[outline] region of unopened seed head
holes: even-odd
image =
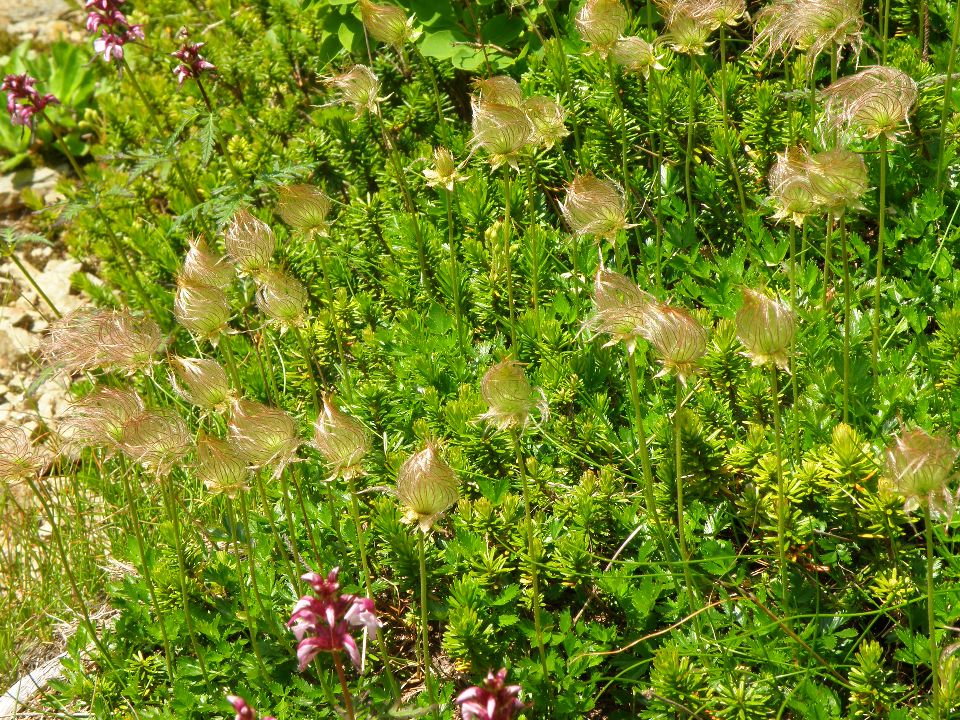
[[[690,313],[683,309],[660,303],[650,308],[643,334],[650,342],[659,356],[664,366],[664,373],[672,371],[683,381],[697,372],[700,360],[706,351],[707,341],[707,331]]]
[[[613,60],[627,71],[642,74],[644,78],[648,78],[651,70],[663,70],[664,66],[660,64],[653,45],[641,37],[635,36],[619,37],[611,51],[611,56]]]
[[[233,404],[228,428],[230,441],[240,456],[249,466],[257,468],[268,466],[274,466],[278,472],[293,460],[301,443],[294,419],[284,411],[249,400],[235,400]]]
[[[918,98],[917,84],[910,76],[897,68],[882,66],[875,66],[864,69],[852,76],[838,80],[825,89],[822,94],[825,99],[828,122],[836,126],[843,126],[859,130],[867,139],[883,135],[894,140],[901,127],[908,124],[910,113]]]
[[[47,364],[70,374],[100,368],[120,371],[129,374],[150,369],[154,363],[156,354],[163,348],[164,340],[160,328],[149,318],[133,316],[128,309],[116,311],[85,308],[69,313],[51,324],[40,346],[41,353]]]
[[[614,238],[619,231],[628,227],[626,219],[626,204],[622,188],[613,181],[600,179],[590,174],[576,177],[568,186],[561,209],[563,216],[571,230],[578,235],[590,235],[603,238]]]
[[[318,187],[305,183],[279,187],[279,202],[277,208],[278,213],[285,223],[291,227],[302,232],[325,234],[328,228],[327,218],[333,206],[332,200]]]
[[[473,102],[472,135],[471,142],[473,146],[484,150],[488,153],[491,165],[495,169],[506,163],[517,168],[517,155],[529,142],[533,134],[533,128],[525,112],[520,107],[482,102]]]
[[[228,441],[202,433],[197,442],[197,469],[199,477],[210,491],[224,494],[232,498],[237,497],[248,486],[249,470],[247,464],[235,448]]]
[[[174,315],[180,325],[196,336],[205,339],[212,339],[219,335],[226,327],[232,314],[229,298],[225,292],[218,287],[210,285],[198,285],[180,282],[174,300]]]
[[[314,425],[314,445],[328,463],[332,466],[335,475],[346,477],[354,476],[362,472],[361,462],[369,449],[369,439],[363,425],[358,421],[339,410],[332,396],[324,397],[323,408]]]
[[[869,188],[869,178],[866,166],[861,156],[855,152],[844,149],[835,149],[809,155],[806,164],[807,174],[817,203],[823,206],[836,216],[841,215],[848,210],[859,207],[861,198]]]
[[[171,383],[180,395],[189,402],[205,409],[212,409],[224,406],[231,397],[232,391],[228,377],[222,366],[216,360],[200,358],[171,357],[169,361],[172,370]]]
[[[922,428],[903,432],[887,452],[887,475],[894,488],[906,501],[904,509],[908,513],[920,508],[928,508],[936,515],[952,517],[955,505],[954,493],[947,488],[953,477],[953,467],[956,461],[958,452],[945,437],[928,435]]]
[[[22,427],[6,426],[0,426],[0,485],[7,484],[15,484],[37,477],[43,468],[44,462],[43,456],[39,449],[31,442],[29,434]]]
[[[303,323],[308,298],[306,288],[291,274],[283,270],[269,269],[260,274],[257,280],[258,286],[256,297],[257,306],[269,319],[282,327],[296,327]]]
[[[743,304],[736,316],[736,329],[738,338],[745,347],[747,356],[750,357],[753,365],[773,363],[786,370],[789,363],[788,358],[796,332],[796,316],[788,305],[781,300],[771,298],[764,294],[744,287],[743,292]]]
[[[332,78],[327,82],[339,92],[341,102],[351,105],[355,108],[357,118],[366,110],[377,114],[378,108],[380,87],[378,77],[366,66],[357,64],[346,72]]]
[[[122,440],[125,426],[131,419],[140,415],[145,409],[144,402],[135,391],[123,388],[111,388],[99,387],[70,407],[62,419],[58,428],[67,450],[78,451],[88,446],[101,447],[111,451],[118,449]]]
[[[406,510],[406,519],[411,522],[417,522],[422,532],[428,532],[439,517],[457,502],[459,497],[458,484],[454,471],[439,455],[434,445],[428,443],[425,449],[413,455],[405,461],[398,471],[397,495],[401,505]]]
[[[203,239],[198,237],[190,240],[190,246],[185,258],[179,277],[180,283],[196,285],[208,285],[225,290],[233,282],[235,275],[234,269],[223,257],[211,252]]]
[[[370,36],[379,41],[399,48],[406,43],[414,41],[420,36],[421,32],[414,27],[414,21],[412,17],[408,18],[405,12],[402,8],[391,5],[374,3],[369,0],[360,0],[359,5],[363,24]]]
[[[818,202],[812,188],[803,151],[798,147],[792,147],[777,155],[777,160],[768,175],[768,182],[771,193],[771,200],[776,208],[775,219],[792,219],[797,226],[802,225],[804,218],[818,209]]]
[[[543,403],[527,379],[520,363],[510,359],[505,359],[490,368],[481,380],[481,394],[488,406],[488,411],[480,416],[499,429],[504,430],[514,427],[522,428],[526,425],[533,410],[539,406],[543,409]]]
[[[518,82],[509,76],[499,75],[476,80],[473,85],[475,93],[475,102],[487,103],[497,105],[504,105],[520,109],[523,103],[523,97],[521,88]]]
[[[268,266],[276,247],[276,240],[273,232],[268,225],[254,216],[247,209],[241,209],[235,213],[225,233],[224,240],[227,254],[241,272],[255,277]]]
[[[670,47],[679,53],[691,55],[701,55],[705,53],[705,49],[709,42],[709,38],[715,27],[707,19],[699,18],[688,12],[679,12],[672,17],[668,23],[664,39]]]
[[[586,324],[595,330],[611,335],[610,344],[623,340],[631,353],[635,348],[637,339],[643,336],[650,311],[656,304],[656,299],[624,275],[602,268],[597,273],[594,284],[594,298],[595,314]]]
[[[605,57],[613,47],[626,28],[629,20],[628,14],[619,0],[588,0],[576,16],[576,27],[583,40],[591,45],[591,49]]]
[[[193,445],[192,437],[183,419],[171,409],[144,411],[132,417],[124,424],[120,439],[120,447],[128,457],[160,475],[167,474],[191,452]]]
[[[454,190],[455,184],[463,180],[464,176],[459,173],[453,154],[445,147],[439,146],[434,149],[434,166],[423,171],[429,187],[443,188],[450,192]]]
[[[523,102],[523,108],[533,128],[531,142],[541,145],[549,149],[569,134],[565,126],[565,114],[563,109],[556,101],[544,96],[534,96]]]

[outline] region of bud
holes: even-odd
[[[448,192],[452,192],[455,184],[465,178],[458,171],[453,156],[447,148],[441,146],[434,149],[434,167],[424,171],[428,186],[436,188],[441,187],[445,188]]]
[[[375,39],[398,48],[407,42],[415,41],[422,33],[413,27],[413,17],[408,19],[404,10],[396,6],[377,4],[368,0],[360,0],[359,4],[362,22],[368,33]]]
[[[920,428],[902,433],[887,453],[887,475],[895,490],[906,499],[904,511],[909,513],[919,508],[928,508],[931,513],[951,519],[955,508],[955,496],[946,486],[952,479],[952,471],[958,452],[946,438],[931,436]]]
[[[192,238],[190,242],[190,247],[185,257],[184,263],[179,276],[179,281],[185,284],[202,285],[207,285],[225,290],[232,282],[235,276],[235,271],[226,261],[223,257],[211,253],[202,238]]]
[[[534,96],[525,101],[522,106],[533,129],[531,138],[531,142],[541,145],[549,149],[553,147],[555,143],[570,134],[564,123],[565,114],[563,108],[553,100],[544,96]]]
[[[839,49],[849,44],[858,55],[862,41],[862,0],[777,0],[756,14],[757,35],[752,48],[768,43],[767,55],[779,52],[785,54],[793,49],[805,50],[812,71],[815,59],[826,50]]]
[[[257,305],[261,312],[281,327],[299,326],[303,322],[308,298],[306,288],[291,274],[281,270],[269,269],[261,273],[257,280],[258,286],[256,298]]]
[[[53,323],[41,343],[40,350],[46,363],[59,368],[70,374],[99,368],[117,370],[130,374],[142,370],[148,370],[154,364],[154,357],[163,346],[163,338],[159,327],[151,319],[134,317],[127,309],[115,311],[85,308],[69,313]]]
[[[314,446],[333,468],[335,476],[352,477],[362,473],[361,463],[369,448],[369,440],[362,424],[339,410],[332,396],[328,395],[323,400],[324,407],[314,424]]]
[[[637,36],[627,36],[619,38],[610,53],[612,59],[627,71],[642,74],[644,78],[648,78],[651,69],[660,70],[666,69],[659,62],[652,44]]]
[[[226,326],[232,314],[229,298],[224,291],[217,287],[208,285],[199,285],[179,282],[174,301],[174,315],[180,325],[198,337],[211,340],[220,334]]]
[[[481,395],[490,408],[481,417],[499,429],[505,430],[515,426],[522,429],[526,424],[534,407],[539,407],[542,413],[546,411],[546,404],[542,396],[537,400],[534,390],[526,378],[520,362],[506,359],[488,369],[481,382]]]
[[[584,41],[591,45],[591,50],[596,52],[605,57],[625,30],[629,19],[625,9],[618,0],[588,0],[577,15],[575,23],[578,31]]]
[[[398,471],[397,492],[398,499],[406,511],[405,521],[416,522],[424,533],[428,532],[439,516],[455,504],[459,497],[457,480],[454,471],[439,455],[433,444],[428,442],[425,449],[413,455],[405,461]]]
[[[787,304],[778,299],[773,299],[759,292],[743,288],[743,304],[736,316],[736,330],[738,339],[745,346],[747,355],[755,366],[772,362],[783,369],[788,369],[788,357],[796,332],[796,316]]]
[[[292,462],[301,443],[295,420],[282,410],[247,400],[234,400],[228,428],[230,441],[241,458],[250,466],[258,468],[276,464],[278,473],[288,464]]]
[[[707,333],[701,324],[685,310],[660,303],[650,308],[644,334],[659,355],[664,367],[661,376],[671,371],[676,372],[681,381],[685,383],[687,378],[697,372],[699,361],[706,351]]]
[[[244,208],[235,213],[225,233],[225,246],[228,255],[241,271],[249,275],[256,276],[267,267],[275,250],[276,242],[274,234],[270,227]]]
[[[213,359],[170,357],[169,362],[173,371],[170,378],[172,386],[187,401],[202,408],[211,409],[222,406],[229,400],[232,393],[230,383],[223,367]]]
[[[2,426],[0,430],[0,483],[14,484],[37,477],[43,468],[44,463],[39,449],[33,445],[27,432],[22,427]]]
[[[231,498],[237,497],[247,486],[249,469],[237,451],[228,441],[202,433],[197,443],[197,474],[210,491],[224,494]]]
[[[775,219],[792,219],[797,226],[802,226],[805,217],[817,210],[817,199],[814,194],[801,149],[797,147],[792,147],[777,155],[777,160],[767,176],[771,194],[770,200],[776,205]]]
[[[622,188],[613,181],[599,179],[589,174],[577,177],[569,184],[561,210],[564,218],[571,230],[578,235],[591,235],[612,240],[620,230],[633,226],[626,223],[626,204]]]
[[[909,75],[893,67],[874,66],[833,83],[821,93],[826,102],[826,113],[828,122],[835,126],[857,127],[867,139],[883,135],[894,141],[901,123],[909,125],[909,115],[918,97],[917,85]]]
[[[839,216],[849,209],[859,207],[859,199],[866,193],[869,183],[867,168],[861,156],[854,152],[843,149],[836,149],[808,155],[806,166],[807,172],[813,192],[818,204],[822,205],[835,216]]]
[[[501,75],[476,80],[473,85],[476,94],[476,100],[482,103],[498,105],[504,105],[520,109],[523,103],[522,91],[518,82],[509,76]]]
[[[698,18],[689,12],[677,12],[669,19],[664,37],[665,41],[678,53],[693,55],[704,55],[710,34],[715,29],[707,19]]]
[[[124,432],[124,428],[131,419],[140,415],[144,410],[144,403],[138,394],[132,390],[100,387],[72,405],[63,418],[59,430],[69,450],[79,450],[87,446],[103,447],[110,451],[117,449],[120,445]]]
[[[472,135],[471,143],[474,148],[481,148],[489,154],[493,170],[506,163],[515,168],[518,167],[516,156],[531,139],[533,128],[526,114],[522,109],[510,105],[496,104],[484,102],[473,102]]]
[[[326,219],[332,208],[332,200],[318,188],[304,183],[279,187],[279,200],[277,211],[283,221],[293,228],[302,232],[324,235],[329,228]]]
[[[376,114],[378,110],[379,94],[380,88],[378,78],[367,66],[357,64],[345,73],[335,76],[327,82],[340,92],[340,102],[355,106],[357,118],[366,110]]]
[[[120,447],[128,457],[160,475],[166,475],[189,453],[193,445],[192,438],[184,420],[172,410],[148,410],[130,418],[123,427],[120,440]]]
[[[624,275],[601,268],[597,273],[594,284],[594,302],[596,313],[587,325],[612,337],[608,345],[624,340],[630,353],[634,351],[637,338],[642,337],[651,308],[656,305],[656,299]]]

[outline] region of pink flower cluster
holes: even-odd
[[[186,43],[177,51],[170,54],[180,60],[181,64],[174,69],[174,73],[178,79],[179,84],[181,87],[187,78],[198,78],[205,71],[216,70],[215,66],[200,55],[200,50],[205,43]]]
[[[316,573],[306,573],[301,578],[310,584],[314,594],[304,596],[297,602],[287,625],[293,632],[298,642],[297,653],[301,672],[321,652],[335,653],[344,649],[356,667],[360,667],[360,657],[357,645],[351,634],[352,627],[365,627],[372,638],[376,638],[380,623],[376,616],[373,601],[369,598],[340,593],[340,586],[337,579],[339,568],[333,568],[326,577]]]
[[[248,704],[246,700],[241,697],[233,695],[229,695],[225,698],[233,707],[236,714],[234,720],[256,720],[256,711]],[[265,716],[261,720],[277,720],[272,716]]]
[[[496,673],[490,672],[482,685],[471,687],[460,693],[455,702],[461,706],[463,720],[513,720],[517,713],[527,706],[518,697],[521,689],[519,685],[506,685],[505,680],[507,672],[505,668]]]
[[[94,41],[94,48],[97,54],[102,54],[105,61],[122,60],[124,56],[123,46],[129,41],[145,39],[141,24],[130,24],[120,8],[126,0],[86,0],[85,8],[89,11],[86,22],[86,27],[89,32],[95,33],[99,30],[100,34]]]
[[[25,73],[17,75],[11,74],[4,77],[0,90],[8,92],[6,105],[13,126],[23,126],[32,125],[34,116],[50,104],[59,104],[59,100],[53,94],[40,95],[35,88],[36,79]]]

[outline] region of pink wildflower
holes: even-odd
[[[234,720],[256,720],[256,711],[248,704],[246,700],[239,696],[229,695],[225,697],[233,707],[236,714]],[[272,716],[266,716],[261,720],[277,720]]]
[[[48,94],[41,96],[35,88],[36,79],[25,73],[18,75],[11,74],[4,77],[0,89],[7,92],[6,108],[11,118],[11,123],[15,126],[25,126],[33,124],[33,117],[44,110],[47,105],[54,104],[59,104],[59,100],[52,94]]]
[[[307,573],[301,577],[312,586],[314,594],[303,596],[296,604],[287,626],[292,630],[298,642],[297,653],[301,673],[320,652],[335,653],[344,649],[356,667],[360,667],[360,655],[356,642],[350,633],[352,627],[366,627],[371,637],[375,638],[380,624],[375,612],[373,601],[369,598],[340,593],[340,586],[337,579],[339,568],[333,568],[326,577],[317,573]]]
[[[512,720],[520,710],[527,706],[519,700],[518,696],[521,689],[519,685],[505,685],[506,671],[505,667],[496,673],[490,672],[482,685],[468,688],[459,695],[455,701],[461,708],[463,720]]]
[[[86,0],[85,7],[89,12],[86,21],[86,27],[89,32],[96,33],[99,29],[100,35],[94,41],[95,53],[103,55],[105,61],[122,60],[124,56],[124,45],[133,40],[141,40],[145,38],[141,24],[130,24],[126,17],[120,9],[126,0]]]
[[[174,73],[178,80],[181,87],[187,78],[198,78],[204,72],[216,69],[215,66],[200,55],[200,50],[205,43],[186,43],[177,51],[170,54],[180,60],[181,64],[174,69]]]

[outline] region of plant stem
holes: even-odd
[[[832,212],[829,212],[826,220],[826,233],[824,251],[823,288],[823,297],[822,308],[825,313],[828,309],[830,297],[829,296],[831,277],[832,245],[832,238],[834,227],[834,220]]]
[[[953,81],[954,68],[958,53],[958,39],[960,39],[960,9],[954,13],[954,23],[951,36],[951,42],[946,71],[946,76],[944,84],[944,100],[941,108],[939,128],[939,144],[936,177],[937,188],[942,191],[943,187],[942,183],[944,171],[946,169],[945,158],[948,110],[952,107]]]
[[[319,415],[322,409],[320,397],[321,397],[321,389],[314,366],[311,353],[304,336],[299,327],[292,323],[289,328],[294,335],[301,350],[308,368],[311,381],[312,397],[316,413]]]
[[[693,155],[694,133],[694,119],[696,99],[696,85],[694,75],[697,65],[695,60],[691,55],[688,83],[688,100],[687,137],[686,150],[684,164],[686,197],[689,217],[691,222],[695,221],[694,204],[693,206],[691,172]]]
[[[726,41],[725,26],[721,25],[719,33],[720,41],[720,63],[721,67],[720,86],[720,99],[725,131],[733,135],[733,126],[730,120],[727,106],[726,85],[727,64],[726,57]],[[741,208],[742,218],[747,216],[747,207],[744,190],[732,147],[729,142],[730,138],[726,138],[728,160],[737,191]]]
[[[877,259],[877,268],[874,297],[872,342],[871,349],[871,364],[875,379],[879,377],[879,345],[883,266],[886,234],[885,230],[886,202],[886,183],[887,155],[888,149],[886,136],[882,133],[879,137],[880,151],[880,170]]]
[[[334,310],[334,304],[335,298],[330,279],[326,249],[323,243],[318,241],[313,244],[317,248],[321,266],[322,277],[326,294],[327,308],[330,315],[330,321],[334,329],[334,334],[341,365],[341,375],[347,388],[347,399],[352,395],[352,385],[345,353],[345,345],[339,323]]]
[[[789,582],[786,558],[786,487],[783,469],[783,458],[781,433],[780,391],[776,364],[771,363],[770,368],[771,400],[773,413],[777,482],[778,491],[777,506],[777,530],[782,606],[785,615],[789,606]]]
[[[851,366],[850,349],[852,288],[850,280],[849,259],[845,214],[840,216],[840,232],[843,269],[844,299],[844,328],[843,351],[843,408],[842,415],[844,423],[848,423],[850,398]]]
[[[238,391],[243,387],[238,370],[235,357],[230,344],[230,337],[228,333],[223,333],[219,339],[218,346],[222,349],[228,371],[234,384],[234,389]]]
[[[543,672],[544,683],[549,678],[549,674],[546,662],[546,655],[543,640],[538,561],[532,514],[532,505],[521,439],[521,430],[515,427],[512,433],[523,497],[525,518],[525,527],[527,539],[527,548],[529,559],[533,600],[532,604],[538,652]]]
[[[797,287],[796,283],[797,263],[796,234],[796,226],[795,222],[790,222],[789,230],[790,276],[790,307],[796,317],[797,309]],[[799,392],[796,370],[796,335],[795,333],[791,343],[789,359],[790,381],[793,404],[793,408],[798,408]],[[791,439],[791,457],[795,459],[799,456],[800,432],[799,422],[795,418],[792,424]]]
[[[35,290],[48,306],[57,318],[61,318],[62,314],[34,278],[33,276],[13,251],[9,256],[11,260],[20,271]]]
[[[931,672],[931,686],[932,720],[940,720],[940,698],[939,677],[940,655],[935,629],[934,580],[934,560],[933,527],[929,506],[927,506],[925,512],[926,566],[927,612],[929,635],[929,645]]]
[[[691,612],[697,608],[697,604],[690,564],[690,554],[687,546],[684,515],[684,499],[682,457],[681,411],[683,403],[683,383],[677,375],[674,421],[674,452],[676,487],[678,534],[681,558],[686,586]]]
[[[428,691],[433,709],[434,717],[439,720],[439,712],[436,706],[437,700],[431,670],[431,658],[429,646],[429,622],[427,580],[425,537],[426,533],[418,529],[418,541],[420,584],[421,616],[420,620],[421,630],[421,641],[423,660],[424,681]]]
[[[448,248],[450,264],[451,281],[458,340],[461,351],[466,353],[467,343],[464,327],[462,300],[460,292],[459,264],[455,240],[455,232],[453,220],[452,193],[445,189],[441,189],[444,199],[447,219],[448,239]]]
[[[333,653],[333,661],[340,684],[346,712],[348,720],[355,720],[355,714],[351,694],[348,687],[340,656],[339,650]]]
[[[246,624],[252,648],[262,673],[266,677],[267,671],[256,638],[256,631],[242,577],[242,553],[237,532],[238,522],[232,500],[228,495],[225,499],[227,513],[231,527],[231,540],[237,565],[237,572],[241,577],[238,583],[239,595],[246,620]],[[263,612],[261,601],[261,612]]]
[[[517,347],[516,316],[513,287],[513,275],[511,257],[511,234],[512,226],[510,192],[510,181],[509,169],[503,171],[504,221],[502,230],[504,258],[507,274],[506,285],[509,309],[511,341],[511,347],[519,360],[519,348]]]

